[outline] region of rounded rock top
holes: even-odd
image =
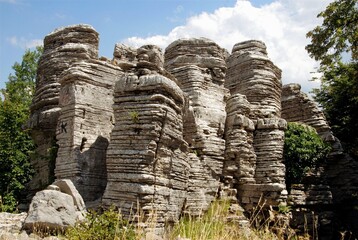
[[[261,53],[267,55],[266,47],[265,43],[259,40],[250,40],[238,43],[237,43],[233,46],[232,53],[240,51],[249,52],[256,52]]]
[[[97,31],[91,25],[87,24],[73,24],[75,25],[71,25],[57,28],[46,36],[54,35],[58,34],[62,32],[77,31],[81,30],[84,31],[96,33],[98,35]]]

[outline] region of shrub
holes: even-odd
[[[68,228],[65,235],[68,239],[79,240],[104,240],[137,239],[135,231],[134,226],[124,219],[119,211],[112,207],[108,210],[104,211],[101,213],[94,211],[89,211],[86,216],[85,221],[77,223],[74,227]]]
[[[293,123],[288,123],[288,127],[285,132],[284,153],[284,157],[286,168],[286,183],[288,187],[294,183],[301,183],[304,177],[308,171],[313,170],[321,163],[325,160],[330,150],[329,145],[323,141],[317,133],[314,128],[300,123],[295,123],[291,122]]]

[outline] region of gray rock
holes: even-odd
[[[57,180],[51,185],[50,186],[54,185],[58,187],[60,191],[69,195],[72,196],[75,207],[76,205],[76,210],[79,211],[85,211],[86,209],[86,207],[82,197],[77,190],[71,180],[67,179],[60,179],[62,180]]]
[[[27,215],[28,214],[24,212],[19,214],[15,214],[4,212],[0,212],[0,232],[3,233],[7,232],[8,233],[19,233],[22,227],[24,221]]]
[[[51,230],[49,231],[66,229],[67,227],[72,226],[81,218],[81,213],[77,211],[75,206],[73,200],[72,196],[58,191],[52,190],[44,190],[39,192],[33,197],[28,214],[23,225],[24,229],[31,231],[38,230]]]
[[[111,134],[110,141],[107,152],[107,173],[108,181],[103,198],[103,202],[106,206],[117,205],[126,217],[132,217],[142,211],[143,221],[150,222],[155,218],[156,228],[163,228],[165,223],[177,221],[186,197],[186,190],[188,178],[188,160],[186,156],[187,147],[183,137],[183,117],[184,97],[183,92],[174,81],[158,73],[142,74],[138,71],[147,65],[136,65],[134,71],[123,76],[116,83],[114,94],[114,107],[115,124]]]
[[[165,51],[165,67],[177,80],[180,87],[188,99],[184,116],[184,139],[188,142],[190,149],[194,154],[190,155],[190,165],[188,195],[185,211],[189,212],[194,215],[200,215],[205,211],[217,194],[219,186],[219,177],[222,173],[224,157],[225,141],[223,137],[226,113],[225,112],[225,98],[228,94],[228,90],[224,86],[224,82],[226,70],[225,57],[225,51],[211,40],[202,38],[198,39],[194,38],[192,39],[179,39],[168,46]]]
[[[55,163],[49,161],[51,152],[50,150],[56,142],[56,129],[61,108],[60,103],[60,93],[61,85],[59,81],[62,73],[72,65],[72,63],[88,59],[94,59],[98,58],[98,45],[99,41],[98,34],[90,25],[73,25],[66,27],[57,29],[45,37],[44,42],[44,50],[38,64],[36,84],[36,88],[31,106],[31,114],[28,126],[31,130],[32,137],[37,146],[37,157],[32,159],[32,164],[35,170],[35,174],[29,185],[30,194],[29,199],[38,191],[51,183],[54,177],[53,172],[55,167]]]
[[[281,70],[273,64],[267,56],[266,47],[263,42],[253,40],[235,44],[232,53],[227,60],[228,70],[224,85],[230,90],[231,95],[228,99],[226,107],[227,115],[225,133],[226,141],[225,166],[226,184],[228,189],[237,188],[238,198],[247,211],[256,205],[263,194],[269,205],[276,205],[287,198],[287,193],[285,185],[285,167],[283,160],[284,131],[286,127],[286,121],[280,118],[281,114]]]

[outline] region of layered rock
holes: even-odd
[[[290,198],[297,199],[297,195],[301,194],[300,201],[294,201],[293,205],[301,206],[304,203],[306,208],[312,211],[319,216],[318,222],[322,225],[333,224],[332,219],[339,219],[347,225],[351,226],[353,232],[358,233],[358,224],[354,223],[357,218],[357,211],[351,208],[354,203],[354,197],[358,192],[358,163],[343,151],[340,141],[333,135],[322,111],[318,106],[316,102],[309,98],[307,94],[303,93],[299,84],[288,84],[283,87],[282,102],[282,115],[288,122],[301,122],[315,128],[322,139],[331,145],[332,149],[325,163],[320,166],[320,171],[313,175],[315,182],[305,182],[305,189],[314,189],[313,194],[309,193],[305,190],[298,191],[296,186],[290,194]],[[298,214],[305,215],[305,211],[302,210],[297,213],[297,219],[301,219]],[[328,233],[324,227],[321,233]],[[318,200],[312,201],[312,195]]]
[[[285,189],[285,167],[283,159],[284,130],[286,127],[286,121],[280,118],[281,112],[281,70],[274,65],[267,56],[266,47],[264,43],[259,41],[247,41],[234,45],[232,54],[228,59],[227,63],[228,69],[225,85],[230,91],[232,98],[228,103],[227,114],[236,118],[237,123],[232,122],[230,130],[226,133],[228,138],[235,131],[240,132],[239,135],[246,136],[250,136],[251,128],[245,127],[245,122],[248,127],[251,119],[255,129],[253,135],[252,148],[244,147],[246,154],[238,154],[237,159],[243,158],[245,160],[234,161],[237,168],[240,169],[243,162],[246,173],[242,176],[236,176],[236,181],[241,183],[237,186],[239,199],[244,206],[248,209],[257,203],[261,196],[267,200],[269,204],[276,205],[280,202],[284,201],[287,196],[287,192]],[[226,161],[225,171],[230,171],[233,162],[230,148],[227,148],[226,155]],[[245,95],[249,104],[234,99],[240,96],[239,94]],[[240,112],[246,109],[250,109],[250,111],[246,110],[245,115]],[[251,140],[246,137],[246,142]],[[236,103],[238,106],[234,107]]]
[[[243,202],[247,202],[252,195],[240,190],[243,189],[244,185],[249,183],[254,184],[255,182],[256,160],[256,156],[253,144],[255,127],[254,123],[249,117],[251,109],[250,103],[247,100],[245,95],[243,95],[238,93],[231,95],[227,101],[226,108],[227,115],[225,129],[225,137],[226,141],[225,158],[224,170],[223,174],[225,183],[224,187],[226,191],[234,191],[231,197],[236,197],[237,193],[237,189],[239,189],[240,200]]]
[[[316,129],[317,133],[321,136],[321,138],[327,142],[332,146],[332,150],[324,167],[321,180],[323,182],[330,185],[335,201],[338,201],[349,198],[358,191],[358,184],[357,180],[358,172],[356,171],[358,164],[344,152],[339,140],[333,135],[322,111],[315,102],[304,93],[300,91],[301,87],[299,84],[288,84],[283,87],[282,104],[282,115],[288,122],[300,122],[308,125]]]
[[[225,86],[230,90],[231,94],[236,93],[245,94],[251,105],[252,118],[262,118],[281,117],[281,89],[282,85],[281,80],[281,70],[276,66],[272,62],[268,57],[265,44],[261,41],[251,40],[235,44],[227,63],[228,71],[225,81]]]
[[[334,141],[334,137],[333,137],[329,126],[323,113],[319,108],[316,102],[309,98],[307,94],[301,92],[301,85],[292,83],[283,86],[281,101],[282,105],[282,117],[289,122],[300,122],[308,125],[316,129],[317,133],[321,136],[327,141]]]
[[[115,125],[111,134],[110,142],[107,152],[107,163],[108,183],[103,198],[103,203],[109,206],[113,204],[119,207],[125,216],[134,217],[141,211],[145,221],[154,221],[157,227],[163,229],[164,223],[177,221],[186,197],[188,173],[187,145],[183,138],[183,119],[184,99],[183,92],[174,81],[158,73],[161,67],[154,59],[160,59],[160,56],[149,58],[144,57],[138,60],[133,71],[120,78],[116,84],[114,95],[114,107]],[[139,49],[138,54],[143,50],[147,50],[145,55],[149,56],[159,54],[156,48],[146,46]]]
[[[31,129],[32,136],[37,146],[36,152],[37,152],[36,158],[31,161],[36,171],[35,175],[30,183],[29,189],[34,192],[47,186],[53,179],[55,163],[55,156],[50,155],[54,152],[50,150],[57,147],[55,138],[56,132],[57,122],[60,112],[59,100],[60,98],[60,77],[64,70],[68,69],[72,63],[86,59],[97,58],[98,50],[98,34],[90,25],[76,25],[58,29],[46,36],[44,40],[44,51],[38,65],[36,85],[36,89],[31,107],[31,116],[28,124]]]
[[[57,138],[59,147],[57,155],[56,164],[55,175],[57,179],[67,178],[72,180],[83,197],[86,202],[98,199],[102,197],[106,183],[106,152],[109,142],[109,137],[113,127],[114,119],[112,106],[113,102],[113,88],[116,80],[122,73],[120,68],[106,62],[94,59],[87,59],[89,60],[73,63],[62,75],[59,81],[61,85],[60,98],[61,114],[58,120],[57,131]]]
[[[210,40],[202,38],[198,39],[180,39],[172,43],[166,48],[165,55],[165,67],[177,80],[180,87],[188,98],[188,102],[184,120],[184,137],[193,153],[189,162],[191,165],[190,169],[188,196],[186,210],[194,214],[201,214],[201,210],[206,210],[209,204],[218,192],[219,183],[219,179],[222,173],[224,156],[225,142],[223,136],[226,115],[225,110],[225,96],[229,93],[224,87],[224,81],[226,70],[226,65],[225,61],[226,51]]]

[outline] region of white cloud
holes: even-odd
[[[27,39],[23,37],[19,38],[15,36],[11,36],[13,37],[7,38],[7,40],[12,46],[19,47],[23,49],[27,49],[32,48],[43,45],[43,41],[40,39]]]
[[[323,11],[332,0],[275,0],[269,4],[266,4],[260,7],[255,7],[248,1],[238,0],[233,7],[220,8],[211,13],[204,12],[186,20],[186,23],[173,29],[166,35],[157,35],[144,38],[138,37],[132,37],[124,40],[125,43],[136,47],[146,44],[155,44],[163,48],[163,49],[172,42],[180,38],[191,37],[206,37],[213,40],[230,52],[234,44],[245,40],[254,39],[262,40],[266,43],[269,55],[275,64],[283,70],[283,75],[282,79],[284,84],[292,82],[300,83],[305,91],[311,90],[311,88],[320,86],[317,82],[308,81],[312,78],[310,73],[314,71],[318,64],[308,56],[305,47],[310,41],[306,37],[306,33],[322,22],[316,17],[319,12]]]

